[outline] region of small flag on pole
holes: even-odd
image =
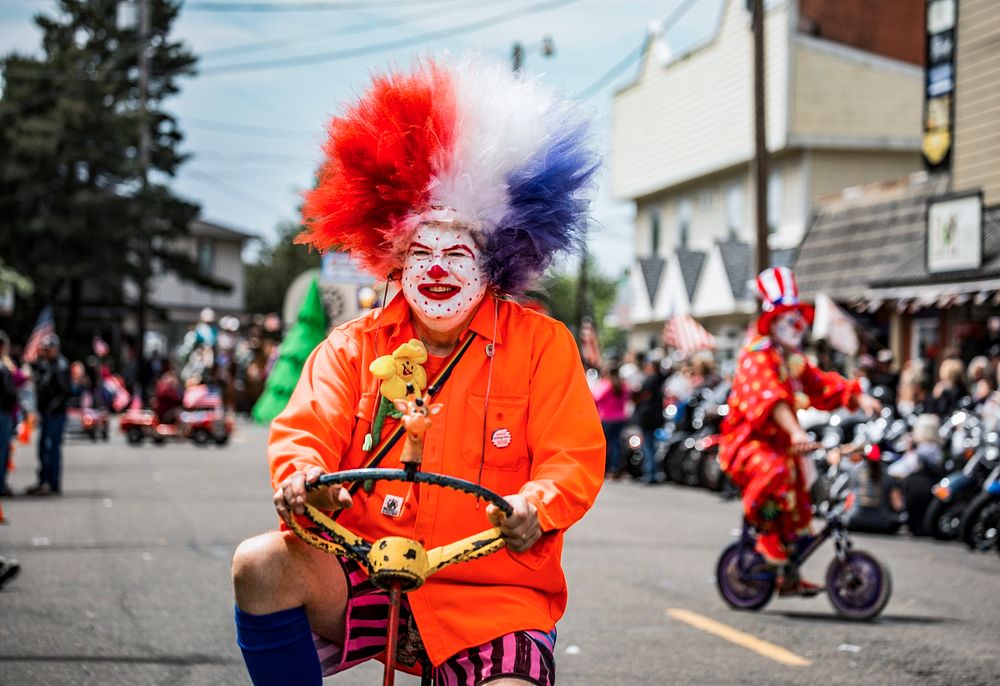
[[[24,362],[33,363],[37,360],[43,339],[49,335],[55,333],[55,326],[51,306],[45,306],[42,310],[40,314],[25,346],[22,358]]]
[[[662,336],[664,344],[674,348],[684,356],[702,350],[714,350],[716,346],[715,338],[690,315],[676,315],[665,323]]]

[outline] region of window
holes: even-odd
[[[783,195],[783,187],[781,175],[776,171],[771,173],[768,180],[767,219],[769,233],[776,233],[780,226],[781,222]]]
[[[678,202],[677,214],[678,218],[678,241],[680,247],[687,247],[691,222],[692,208],[690,199],[686,198],[682,198]]]
[[[651,247],[651,255],[655,257],[659,255],[661,224],[660,209],[655,207],[650,209],[650,225]]]
[[[738,183],[733,183],[727,188],[725,201],[726,223],[729,237],[732,239],[738,238],[743,228],[744,202],[742,185]]]
[[[209,276],[213,274],[215,252],[214,247],[214,242],[209,239],[199,239],[197,246],[197,265],[199,273],[204,276]]]

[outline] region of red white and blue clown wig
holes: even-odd
[[[401,267],[409,239],[422,223],[445,222],[469,230],[479,246],[481,267],[491,287],[515,295],[532,286],[558,253],[578,248],[585,236],[589,202],[584,194],[599,163],[588,145],[588,123],[574,103],[560,99],[535,80],[518,78],[506,65],[474,58],[419,61],[410,72],[394,71],[375,75],[368,90],[340,116],[332,118],[317,186],[306,194],[303,214],[306,230],[296,240],[319,248],[348,250],[360,266],[379,278],[387,278]]]

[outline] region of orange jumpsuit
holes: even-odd
[[[766,336],[753,341],[740,352],[729,401],[730,412],[722,426],[719,459],[723,470],[741,491],[746,519],[763,535],[776,536],[784,543],[792,542],[800,529],[807,528],[812,518],[810,497],[798,457],[789,454],[790,440],[788,435],[772,418],[774,407],[782,401],[795,410],[810,406],[823,410],[832,410],[842,406],[853,407],[860,388],[858,381],[849,381],[835,372],[822,372],[799,353],[785,358]]]
[[[423,587],[408,596],[427,654],[436,666],[457,652],[516,630],[551,630],[565,610],[567,591],[561,564],[563,532],[592,506],[603,480],[605,444],[600,422],[587,385],[575,341],[563,324],[508,301],[500,301],[494,336],[494,298],[487,296],[468,327],[478,335],[435,400],[444,406],[425,435],[422,469],[478,482],[502,496],[520,493],[536,506],[544,536],[526,553],[501,552],[479,560],[453,565],[432,576]],[[272,484],[315,465],[329,471],[363,467],[370,456],[361,449],[377,403],[379,381],[368,371],[369,363],[415,336],[407,304],[400,294],[381,313],[377,310],[336,328],[309,358],[287,407],[272,424],[269,451]],[[412,537],[429,549],[489,528],[485,504],[466,494],[430,486],[384,481],[369,496],[362,491],[337,521],[370,540],[390,535]],[[382,514],[383,501],[389,494],[405,499],[396,517]],[[491,388],[486,395],[490,361],[485,348],[492,338],[495,343]],[[402,440],[381,465],[398,469]],[[387,419],[382,439],[394,432],[397,420]],[[427,365],[431,379],[442,362],[431,359]]]

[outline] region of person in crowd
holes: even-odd
[[[92,407],[94,403],[91,388],[91,382],[83,362],[79,361],[74,361],[70,366],[70,390],[67,403],[69,407],[83,408]]]
[[[968,363],[966,377],[968,381],[968,388],[972,399],[977,405],[987,399],[994,389],[994,376],[991,370],[989,358],[981,355],[974,358]]]
[[[71,390],[69,363],[60,352],[60,339],[52,332],[43,338],[34,371],[36,401],[40,424],[38,443],[39,466],[38,483],[26,490],[28,495],[57,495],[61,493],[63,435],[65,426],[67,403]]]
[[[827,462],[838,467],[849,477],[846,487],[855,494],[855,499],[850,509],[845,513],[848,528],[855,531],[874,533],[895,533],[901,525],[905,508],[903,492],[900,486],[883,468],[879,446],[870,445],[860,449],[852,450],[843,455],[838,447],[827,454]]]
[[[576,342],[564,325],[509,298],[534,284],[557,250],[569,249],[584,235],[588,205],[582,194],[597,166],[582,136],[586,129],[573,104],[556,100],[534,79],[519,79],[504,65],[471,59],[422,62],[413,72],[378,75],[360,102],[332,122],[320,181],[305,201],[306,241],[320,249],[343,247],[378,280],[398,282],[402,290],[389,304],[337,327],[310,355],[286,409],[272,423],[269,451],[274,506],[285,527],[309,505],[342,512],[339,523],[371,541],[387,534],[418,540],[429,549],[478,532],[490,521],[500,528],[507,549],[484,560],[455,565],[403,596],[400,667],[435,675],[436,684],[554,684],[554,627],[566,607],[567,589],[560,559],[564,532],[592,506],[603,480],[605,447],[598,414],[586,381]],[[389,596],[371,584],[363,567],[312,548],[286,529],[243,541],[233,558],[237,635],[253,683],[308,685],[383,653]],[[306,491],[321,473],[365,466],[396,420],[377,409],[422,396],[449,364],[450,374],[433,396],[438,412],[424,428],[423,468],[475,482],[503,496],[514,510],[509,517],[461,492],[378,480],[354,499],[339,486]],[[396,444],[381,466],[400,467],[401,446]]]
[[[917,536],[926,535],[923,525],[925,513],[932,499],[931,488],[942,476],[943,455],[940,432],[940,419],[935,414],[922,414],[917,419],[911,435],[912,444],[902,457],[888,467],[888,475],[897,481],[902,486],[908,525],[911,533]]]
[[[17,379],[18,370],[9,354],[10,342],[6,333],[0,330],[0,496],[11,496],[12,492],[7,481],[8,467],[16,422],[18,400]]]
[[[633,420],[642,430],[643,468],[642,482],[649,485],[658,483],[656,452],[657,442],[655,432],[664,426],[664,389],[666,378],[661,364],[662,356],[659,351],[649,351],[643,362],[642,369],[644,376],[641,386],[633,396],[634,408]]]
[[[700,351],[692,355],[690,362],[691,375],[690,376],[691,384],[695,391],[707,388],[709,389],[714,388],[722,382],[722,377],[718,372],[716,362],[711,352],[707,351]]]
[[[744,516],[758,530],[756,549],[768,563],[781,569],[780,592],[813,594],[818,587],[802,580],[790,562],[790,553],[800,536],[809,535],[812,516],[811,502],[799,453],[811,441],[798,421],[795,410],[811,407],[829,411],[839,407],[858,408],[872,414],[882,408],[876,400],[862,394],[857,379],[849,381],[835,372],[822,372],[803,355],[802,344],[815,313],[812,307],[800,302],[794,274],[787,267],[768,268],[757,277],[758,292],[763,301],[763,312],[756,322],[756,337],[741,350],[729,400],[730,412],[722,424],[719,460],[723,470],[742,492]]]
[[[922,413],[927,402],[928,395],[927,368],[925,362],[920,358],[914,358],[907,361],[901,370],[896,393],[896,409],[902,417]]]
[[[162,367],[163,371],[155,383],[154,390],[153,409],[157,416],[159,422],[166,424],[174,423],[183,408],[183,389],[180,380],[177,376],[172,364],[169,360],[165,360]]]
[[[618,365],[612,365],[605,373],[593,392],[607,445],[605,475],[617,479],[624,473],[624,467],[621,461],[621,433],[628,419],[627,406],[630,395],[621,378]]]
[[[900,374],[893,372],[892,367],[894,360],[894,355],[892,351],[888,349],[880,349],[875,356],[875,367],[869,375],[869,378],[873,386],[880,386],[886,388],[895,393],[900,381]]]
[[[941,362],[938,373],[938,381],[934,388],[930,402],[931,411],[943,418],[949,416],[959,409],[964,398],[968,397],[969,393],[965,383],[964,372],[964,366],[961,360],[953,357],[948,357]]]

